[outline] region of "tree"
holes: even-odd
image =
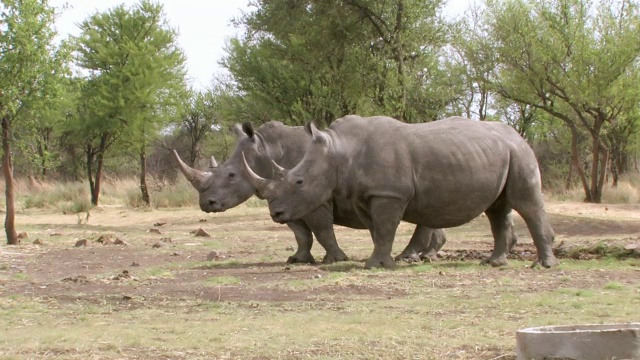
[[[104,160],[107,150],[120,139],[125,132],[129,135],[137,134],[142,144],[139,150],[142,174],[145,170],[145,149],[148,144],[147,138],[153,131],[159,104],[183,84],[185,72],[184,68],[185,56],[176,43],[177,34],[166,22],[162,6],[145,0],[129,8],[121,5],[102,13],[96,13],[80,25],[82,32],[78,40],[77,64],[90,73],[84,87],[77,118],[71,125],[84,142],[92,204],[98,205]],[[141,180],[141,190],[145,194],[146,186],[143,174]]]
[[[637,5],[627,0],[602,0],[595,4],[585,0],[563,0],[528,2],[522,0],[488,1],[484,20],[488,25],[490,35],[500,64],[491,76],[491,81],[500,95],[513,101],[539,109],[561,120],[572,134],[572,163],[580,178],[585,192],[585,201],[600,202],[611,149],[603,137],[613,125],[622,120],[621,115],[632,112],[640,101],[637,86],[640,74],[636,59],[640,54],[640,16]],[[590,172],[584,172],[577,152],[582,131],[588,133],[591,139]]]
[[[256,1],[256,10],[240,19],[238,24],[246,29],[244,38],[231,40],[224,63],[238,85],[238,95],[243,99],[234,104],[251,119],[260,122],[274,118],[293,124],[301,124],[312,119],[328,125],[337,118],[349,113],[358,113],[363,115],[388,114],[409,122],[425,121],[436,118],[454,96],[448,90],[448,78],[438,65],[446,39],[446,27],[439,13],[442,1],[395,0],[391,1],[371,0],[321,1],[315,0],[295,1]]]
[[[56,45],[54,39],[56,33],[54,29],[55,12],[46,0],[2,0],[0,7],[0,118],[2,128],[3,165],[6,189],[6,208],[5,229],[8,244],[15,244],[19,243],[15,226],[15,200],[13,178],[12,142],[15,138],[13,131],[16,123],[25,128],[31,128],[34,120],[28,115],[38,101],[49,96],[56,96],[56,83],[64,71],[68,56],[64,43]]]
[[[201,149],[202,143],[208,135],[213,132],[215,124],[219,126],[216,112],[218,105],[213,90],[199,91],[192,89],[189,92],[187,103],[181,117],[180,130],[181,135],[188,139],[188,153],[186,157],[187,164],[194,167],[198,158],[202,156]]]

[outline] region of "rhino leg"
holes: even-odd
[[[508,215],[510,227],[509,232],[510,230],[510,233],[508,239],[508,252],[511,252],[518,242],[518,237],[515,231],[515,226],[512,213],[511,211]]]
[[[511,211],[505,201],[500,201],[500,204],[495,204],[489,209],[485,211],[490,223],[494,239],[494,248],[490,257],[482,261],[481,264],[488,264],[495,267],[503,266],[507,265],[507,261],[508,243],[513,232],[513,221],[509,215]]]
[[[326,205],[321,207],[317,210],[306,216],[303,219],[313,233],[320,244],[325,250],[326,254],[322,261],[326,264],[343,261],[347,261],[348,257],[339,246],[336,239],[333,227],[333,213],[330,205]]]
[[[395,258],[396,261],[404,261],[409,263],[416,262],[421,260],[420,254],[431,245],[431,241],[433,237],[434,230],[423,226],[416,226],[413,234],[408,244],[402,252],[397,256]]]
[[[428,245],[425,249],[421,251],[420,258],[421,260],[437,261],[437,252],[443,247],[446,242],[446,235],[443,229],[433,229],[430,240]]]
[[[287,224],[294,234],[298,247],[296,253],[288,258],[287,263],[315,263],[315,259],[310,253],[313,243],[313,237],[310,228],[302,220],[298,220],[287,223]]]
[[[391,254],[392,247],[396,231],[402,217],[406,205],[396,199],[376,197],[370,199],[370,220],[367,224],[372,236],[374,244],[374,249],[372,254],[365,264],[365,268],[377,268],[381,267],[388,268],[392,268],[396,266]]]
[[[531,234],[537,250],[538,258],[531,267],[538,265],[539,264],[546,268],[549,268],[558,265],[559,263],[552,251],[552,245],[555,236],[546,214],[543,208],[541,207],[530,211],[520,211],[520,214],[524,219]]]

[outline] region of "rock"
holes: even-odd
[[[215,251],[211,251],[207,256],[207,261],[211,261],[218,260],[220,253],[219,252],[214,250]]]
[[[130,266],[135,267],[139,267],[140,265],[139,263],[134,261]]]
[[[41,239],[37,239],[35,240],[34,240],[32,244],[37,245],[44,245],[43,241]]]
[[[128,246],[129,244],[123,240],[119,238],[118,238],[114,241],[114,245],[121,245]]]
[[[62,236],[62,233],[58,232],[53,232],[48,235],[51,237],[55,237]]]
[[[169,237],[163,237],[165,238],[161,238],[160,241],[166,243],[173,243],[172,239]]]
[[[29,238],[29,236],[27,232],[22,232],[17,235],[18,240],[19,239],[25,239]]]
[[[161,248],[166,246],[164,242],[159,241],[152,245],[152,248]]]
[[[114,242],[111,237],[110,235],[102,235],[95,241],[104,245],[112,245]]]
[[[152,228],[148,231],[151,233],[157,234],[161,234],[163,233],[159,230],[160,229]]]
[[[211,235],[203,229],[201,228],[197,230],[195,234],[196,237],[211,237]]]
[[[180,254],[176,252],[175,252],[170,256],[180,256]]]
[[[164,225],[167,223],[165,222],[158,222],[154,224],[155,227],[159,227]]]
[[[87,277],[83,275],[79,275],[75,277],[68,277],[61,280],[64,282],[85,283],[86,283],[90,282],[89,281]]]
[[[624,247],[626,251],[627,250],[638,250],[640,247],[640,243],[632,243],[628,244]]]
[[[204,223],[202,222],[207,222],[207,219],[200,219],[199,222]]]
[[[80,239],[82,240],[78,240],[75,244],[75,247],[79,247],[84,246],[85,248],[88,244],[88,243],[87,239]]]
[[[125,301],[129,301],[133,299],[132,296],[127,295],[123,295],[122,300]]]
[[[289,246],[284,249],[287,251],[293,251],[295,250],[293,246]]]
[[[119,274],[112,277],[112,280],[131,279],[131,275],[128,270],[125,269]]]

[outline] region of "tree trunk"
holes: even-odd
[[[578,174],[578,176],[581,181],[585,195],[584,202],[592,202],[591,194],[584,171],[580,165],[580,161],[578,153],[578,140],[579,136],[576,127],[570,127],[572,136],[571,150],[572,164]]]
[[[5,231],[7,238],[7,244],[12,245],[17,245],[19,241],[15,227],[15,202],[14,185],[10,143],[11,139],[10,124],[7,114],[2,119],[3,143],[3,150],[4,154],[3,163],[5,179],[6,195],[6,206]]]
[[[146,181],[146,152],[143,146],[140,153],[140,164],[141,168],[140,179],[140,187],[142,194],[142,199],[144,203],[148,206],[150,206],[150,198]]]
[[[101,186],[101,178],[103,167],[103,154],[99,153],[97,156],[97,163],[98,161],[97,168],[94,183],[91,193],[91,201],[92,205],[97,206],[99,205],[99,198]]]

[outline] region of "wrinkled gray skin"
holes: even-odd
[[[472,121],[457,117],[423,124],[406,124],[387,117],[364,118],[351,115],[337,120],[323,133],[310,124],[308,128],[313,140],[302,161],[279,180],[270,180],[257,176],[248,164],[244,167],[257,188],[268,201],[273,221],[285,222],[297,219],[313,211],[331,197],[340,202],[350,202],[361,220],[371,232],[375,250],[364,266],[369,268],[395,266],[390,254],[396,230],[401,220],[432,228],[447,228],[465,224],[484,212],[488,217],[494,238],[494,250],[488,262],[501,264],[506,262],[509,238],[513,228],[509,215],[513,208],[524,218],[537,248],[538,259],[535,263],[550,268],[558,263],[552,252],[554,233],[544,210],[539,169],[534,153],[527,143],[509,126],[499,123]]]
[[[184,175],[200,193],[199,199],[200,207],[204,212],[221,212],[239,205],[256,193],[256,189],[250,182],[244,169],[242,154],[257,173],[265,177],[275,177],[280,169],[274,166],[273,162],[290,169],[301,161],[311,141],[311,136],[301,127],[289,127],[273,120],[254,131],[250,123],[235,126],[234,130],[238,136],[238,143],[231,157],[219,167],[213,158],[208,172],[201,172],[186,165],[174,150],[174,155]],[[290,263],[311,263],[315,261],[310,251],[313,243],[312,232],[326,252],[323,262],[347,261],[347,257],[337,244],[333,228],[333,223],[349,227],[361,229],[366,228],[357,215],[349,202],[337,203],[329,199],[304,216],[298,219],[286,222],[294,233],[298,246],[297,252],[286,261]],[[414,261],[420,258],[435,259],[437,251],[444,245],[446,238],[443,229],[435,230],[418,226],[406,248],[399,258],[406,261]]]

